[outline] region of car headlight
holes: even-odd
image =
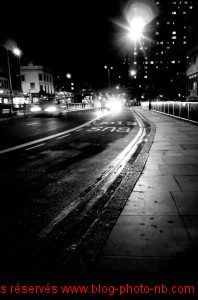
[[[101,108],[101,103],[96,103],[96,107],[99,108]]]
[[[36,112],[41,111],[41,108],[37,106],[33,106],[35,107],[31,107],[30,110],[32,112]]]
[[[44,110],[47,112],[53,112],[57,110],[57,108],[55,106],[51,106],[47,108]]]

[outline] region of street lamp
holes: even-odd
[[[10,111],[11,115],[13,110],[12,109],[13,104],[12,91],[12,84],[11,75],[10,66],[9,53],[8,49],[6,49],[7,53],[7,60],[8,68],[9,82],[10,96],[10,102],[11,106]]]
[[[19,58],[19,70],[20,84],[20,88],[22,91],[22,86],[21,71],[21,65],[20,58],[22,54],[22,51],[18,48],[14,48],[12,52],[13,52],[13,54]]]
[[[110,69],[114,69],[112,68],[114,67],[105,65],[104,68],[107,69],[108,73],[108,85],[110,89]]]
[[[134,18],[130,23],[129,29],[129,33],[128,35],[131,40],[135,42],[139,41],[143,35],[144,28],[146,24],[144,20],[140,17],[134,17]]]
[[[12,93],[13,95],[12,85],[11,74],[10,63],[9,54],[9,50],[14,54],[18,56],[20,58],[21,53],[20,49],[16,48],[15,48],[11,50],[7,48],[6,47],[7,56],[8,72],[9,77],[9,81],[10,97],[10,101],[11,107],[10,111],[12,114],[13,108],[13,100]],[[19,62],[20,64],[20,59]],[[19,66],[20,68],[20,65]],[[20,77],[21,79],[21,76]]]

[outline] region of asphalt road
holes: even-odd
[[[0,223],[2,244],[1,249],[3,254],[1,258],[1,275],[7,279],[18,274],[20,264],[25,271],[29,270],[31,263],[31,254],[26,253],[36,242],[41,231],[46,227],[81,195],[85,194],[101,177],[106,171],[108,167],[136,136],[139,130],[138,124],[130,108],[124,107],[121,112],[115,114],[91,110],[71,112],[62,118],[24,118],[0,121],[0,134],[1,138],[0,153],[0,159],[1,171],[0,175],[1,191],[1,202]]]

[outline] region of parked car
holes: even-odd
[[[65,114],[66,114],[66,103],[62,102],[64,101],[56,100],[56,99],[49,101],[44,99],[40,100],[36,103],[32,104],[26,108],[25,115],[28,116],[44,116],[44,115],[53,117],[56,116],[61,116]]]

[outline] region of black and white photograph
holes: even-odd
[[[9,2],[4,0],[1,4],[0,63],[0,189],[1,193],[0,224],[0,299],[42,299],[101,299],[138,299],[167,300],[198,299],[198,0],[111,0],[19,1]]]

